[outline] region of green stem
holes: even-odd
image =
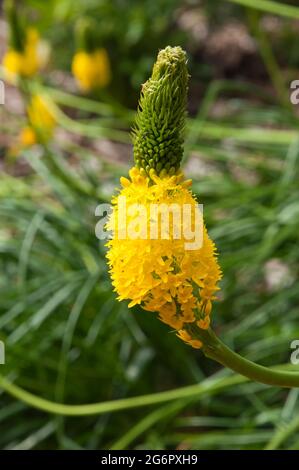
[[[299,387],[299,373],[276,370],[259,365],[244,358],[234,352],[224,344],[222,342],[211,329],[207,330],[201,330],[197,327],[192,329],[192,333],[203,342],[203,351],[206,356],[218,362],[224,366],[254,381],[274,386],[291,388],[295,387]]]
[[[212,330],[207,331],[197,328],[192,331],[200,340],[204,342],[203,351],[206,356],[215,360],[242,375],[239,375],[217,379],[210,378],[200,383],[178,389],[146,395],[99,403],[79,405],[70,405],[53,402],[35,395],[13,384],[4,377],[0,375],[0,387],[12,396],[33,407],[46,412],[58,415],[73,416],[82,416],[100,414],[168,402],[179,399],[186,399],[190,397],[195,397],[199,398],[207,393],[216,393],[228,387],[244,383],[248,378],[265,384],[283,387],[299,387],[299,374],[292,372],[277,370],[277,367],[270,369],[256,364],[243,358],[226,347],[216,336]]]
[[[68,416],[82,416],[102,414],[128,409],[164,403],[179,399],[185,400],[191,397],[199,397],[207,394],[216,393],[229,387],[237,385],[246,382],[246,378],[234,375],[217,379],[213,378],[206,379],[201,383],[167,391],[121,399],[91,404],[73,405],[59,403],[48,400],[35,395],[19,387],[0,375],[0,387],[13,397],[35,408],[52,414]]]

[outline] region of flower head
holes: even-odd
[[[39,46],[40,41],[39,34],[37,30],[33,28],[29,28],[26,32],[25,38],[25,42],[21,50],[17,50],[11,47],[8,50],[4,56],[3,61],[3,65],[7,75],[8,79],[12,79],[16,76],[30,77],[36,74],[43,64],[43,60],[39,52],[40,51]]]
[[[40,95],[33,95],[27,110],[29,120],[33,127],[47,129],[52,129],[56,123],[55,119],[52,114],[49,110],[46,102],[44,98]]]
[[[100,88],[107,86],[110,81],[111,77],[110,64],[107,52],[104,48],[100,48],[91,52],[79,51],[74,56],[72,64],[72,71],[82,91],[87,92],[93,89]]]
[[[212,305],[221,275],[221,271],[218,264],[215,245],[208,235],[199,206],[190,188],[192,181],[185,179],[178,167],[183,153],[183,138],[188,74],[185,53],[179,48],[168,47],[159,53],[151,78],[143,87],[140,107],[134,132],[134,154],[136,165],[129,171],[130,179],[121,177],[122,190],[112,199],[113,209],[107,227],[112,233],[112,238],[107,244],[109,249],[107,255],[111,279],[119,300],[129,300],[129,307],[139,305],[145,310],[157,313],[160,320],[177,332],[178,337],[196,349],[201,347],[201,342],[191,334],[194,327],[208,330]]]
[[[25,148],[28,148],[38,143],[45,143],[52,138],[56,123],[55,119],[49,110],[46,101],[42,95],[33,95],[27,107],[28,124],[22,128],[15,146],[10,149],[10,154],[15,157]]]
[[[49,110],[45,99],[40,95],[33,95],[31,99],[27,108],[27,113],[29,125],[24,128],[21,133],[21,145],[27,147],[33,145],[38,142],[45,142],[51,139],[53,134],[54,129],[56,125],[56,121],[52,114]]]
[[[185,326],[194,323],[205,330],[209,326],[211,309],[221,272],[217,262],[215,246],[208,234],[195,198],[189,188],[189,182],[184,181],[182,174],[160,177],[153,175],[153,182],[135,167],[130,172],[130,180],[121,178],[123,188],[113,200],[113,211],[107,227],[113,231],[113,239],[108,242],[109,250],[107,254],[111,278],[119,300],[130,300],[129,307],[139,304],[146,310],[158,313],[159,319],[177,331],[182,339],[187,342],[187,332],[183,333]],[[186,207],[189,211],[188,220],[183,218]],[[186,222],[194,239],[192,240],[186,230]],[[123,201],[127,202],[124,212]],[[163,235],[162,229],[166,229]],[[171,211],[167,212],[168,207]]]
[[[91,17],[82,17],[76,22],[75,30],[77,45],[77,51],[73,58],[72,65],[72,72],[80,88],[84,92],[89,92],[93,90],[106,87],[109,83],[111,79],[111,70],[109,57],[105,48],[99,46],[100,42],[100,38],[98,36],[98,25]]]

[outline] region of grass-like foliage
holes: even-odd
[[[12,449],[93,449],[97,448],[208,449],[299,448],[298,389],[284,390],[249,382],[216,364],[185,345],[150,313],[116,301],[107,272],[104,243],[97,240],[94,230],[97,219],[94,214],[96,204],[109,201],[120,176],[127,171],[126,157],[120,156],[130,139],[131,112],[115,101],[94,101],[44,86],[60,127],[86,138],[78,142],[68,137],[61,145],[55,142],[23,151],[22,157],[30,167],[26,177],[16,177],[6,172],[0,173],[0,338],[6,345],[6,364],[0,366],[0,375],[24,390],[51,402],[72,405],[102,403],[99,413],[68,417],[45,412],[29,404],[2,390],[0,396],[0,447]],[[198,113],[188,119],[183,170],[193,181],[193,190],[203,204],[207,227],[218,248],[220,264],[224,274],[219,302],[214,304],[212,317],[215,329],[227,344],[246,357],[266,365],[290,363],[290,342],[299,338],[298,314],[299,160],[298,121],[292,110],[260,87],[233,80],[212,80],[206,88]],[[89,138],[110,139],[119,145],[120,159],[107,160],[101,150],[93,151]],[[292,15],[293,8],[273,6],[273,13]],[[264,63],[273,64],[264,42]],[[224,107],[223,113],[211,113],[216,102]],[[0,130],[2,134],[12,133],[3,119]],[[273,88],[281,86],[274,66]],[[268,11],[275,2],[265,1],[259,3]],[[115,406],[110,401],[131,398]],[[249,7],[250,2],[233,1]],[[152,395],[142,400],[134,397]],[[1,118],[7,112],[1,109]]]

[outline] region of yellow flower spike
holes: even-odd
[[[22,54],[13,50],[8,50],[4,56],[3,59],[3,65],[7,78],[9,78],[13,79],[14,75],[18,75],[21,73],[23,61],[23,57]]]
[[[30,126],[36,137],[35,141],[47,141],[52,138],[54,129],[56,125],[56,121],[52,114],[48,109],[47,104],[45,100],[42,96],[38,95],[33,95],[27,109],[27,113]]]
[[[26,78],[31,77],[37,73],[40,68],[42,68],[43,63],[39,54],[39,35],[38,31],[33,28],[29,28],[26,32],[26,36],[25,43],[22,51],[18,51],[12,48],[7,51],[3,58],[3,64],[7,79],[10,80],[14,80],[17,75],[21,76]]]
[[[109,83],[111,79],[111,73],[109,57],[107,51],[103,48],[91,52],[83,51],[78,51],[74,56],[72,63],[72,72],[75,77],[80,88],[84,92],[88,92],[94,89],[106,87]]]
[[[274,386],[289,387],[299,387],[299,374],[293,371],[275,370],[259,365],[240,356],[225,345],[210,327],[210,315],[221,275],[214,243],[209,237],[203,221],[203,216],[191,191],[190,180],[185,181],[179,167],[183,152],[183,136],[187,83],[186,56],[180,48],[167,47],[159,53],[151,78],[143,86],[133,138],[135,166],[129,172],[130,180],[122,179],[122,188],[118,196],[112,199],[113,209],[106,227],[112,231],[113,237],[107,244],[108,248],[107,257],[114,290],[118,293],[118,300],[130,300],[129,307],[139,304],[146,311],[157,312],[159,319],[175,330],[178,337],[193,348],[202,350],[207,357],[252,380]],[[189,208],[189,221],[179,217]],[[200,243],[190,244],[192,237],[197,241],[197,234],[201,234]],[[162,206],[169,211],[156,212]],[[161,222],[167,212],[167,224]],[[186,225],[190,229],[185,232]]]
[[[185,111],[188,73],[187,74],[185,53],[179,48],[168,48],[160,52],[150,80],[143,86],[142,97],[134,132],[134,155],[136,164],[129,172],[129,179],[122,177],[120,181],[122,188],[116,197],[112,199],[113,209],[106,228],[113,232],[113,238],[107,243],[108,249],[107,256],[112,283],[118,295],[118,300],[129,300],[129,308],[139,304],[146,311],[156,312],[160,320],[178,332],[179,337],[194,348],[201,347],[201,341],[190,333],[195,326],[205,331],[208,327],[212,304],[221,272],[217,260],[215,245],[209,238],[198,203],[191,191],[192,180],[186,180],[178,165],[183,154],[182,137],[185,120]]]
[[[108,242],[109,249],[107,256],[113,285],[119,296],[119,300],[130,299],[129,307],[139,304],[147,311],[158,312],[160,320],[176,330],[182,330],[185,324],[195,323],[202,328],[207,328],[211,308],[211,301],[217,288],[217,283],[221,277],[221,272],[217,262],[214,245],[209,238],[206,230],[203,224],[203,244],[195,249],[186,249],[186,243],[191,241],[183,236],[179,239],[174,238],[171,230],[168,238],[163,239],[137,238],[131,238],[127,233],[123,236],[123,224],[118,223],[125,216],[125,222],[128,229],[135,223],[136,215],[131,209],[137,204],[142,205],[146,214],[146,235],[150,234],[152,218],[149,214],[154,203],[163,203],[169,207],[175,203],[182,211],[184,206],[190,207],[192,218],[191,224],[195,230],[195,218],[197,209],[197,202],[189,189],[180,181],[181,177],[166,176],[162,179],[155,175],[153,184],[148,178],[141,175],[139,169],[135,167],[130,170],[131,181],[121,178],[123,188],[113,202],[113,212],[107,227],[113,231],[113,239]],[[121,214],[121,203],[126,199],[126,214]],[[197,348],[199,343],[189,342],[187,343]],[[200,213],[196,215],[201,217]]]
[[[55,118],[53,116],[50,112],[44,99],[41,95],[33,95],[33,96],[27,110],[29,119],[31,123],[34,127],[39,127],[49,129],[53,128],[56,124]]]
[[[20,132],[17,145],[13,149],[13,155],[17,154],[24,148],[30,147],[38,143],[44,143],[52,138],[54,129],[56,125],[55,119],[49,111],[46,103],[42,96],[38,95],[33,95],[27,108],[27,114],[29,123]]]

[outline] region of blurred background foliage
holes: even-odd
[[[193,178],[193,189],[203,204],[208,228],[219,249],[219,258],[224,274],[220,299],[214,306],[213,319],[216,330],[226,343],[248,358],[269,365],[290,362],[290,342],[299,338],[298,311],[299,224],[298,109],[289,100],[289,82],[299,78],[299,10],[294,2],[264,2],[264,12],[258,1],[124,0],[29,0],[18,3],[26,24],[35,26],[51,47],[51,57],[45,71],[29,84],[46,95],[57,123],[54,137],[47,145],[19,146],[18,136],[27,119],[24,112],[24,95],[10,83],[6,83],[6,102],[0,109],[0,312],[0,338],[6,343],[6,364],[0,367],[0,373],[22,388],[51,401],[78,404],[102,402],[170,390],[163,403],[157,396],[152,406],[137,407],[136,399],[114,412],[109,403],[97,415],[75,417],[57,416],[40,411],[2,391],[0,397],[0,448],[19,449],[143,448],[150,449],[251,449],[274,448],[299,449],[298,390],[282,390],[244,381],[185,345],[150,313],[117,302],[107,275],[104,243],[97,240],[94,233],[96,204],[108,201],[132,162],[130,133],[141,85],[148,77],[158,49],[169,45],[180,45],[187,50],[191,75],[184,169],[186,176]],[[76,50],[75,25],[81,16],[96,20],[98,45],[107,49],[111,61],[112,81],[106,89],[82,95],[70,73],[72,58]],[[0,20],[0,55],[7,49],[7,26],[2,13]],[[181,388],[192,384],[199,384],[185,395]]]

